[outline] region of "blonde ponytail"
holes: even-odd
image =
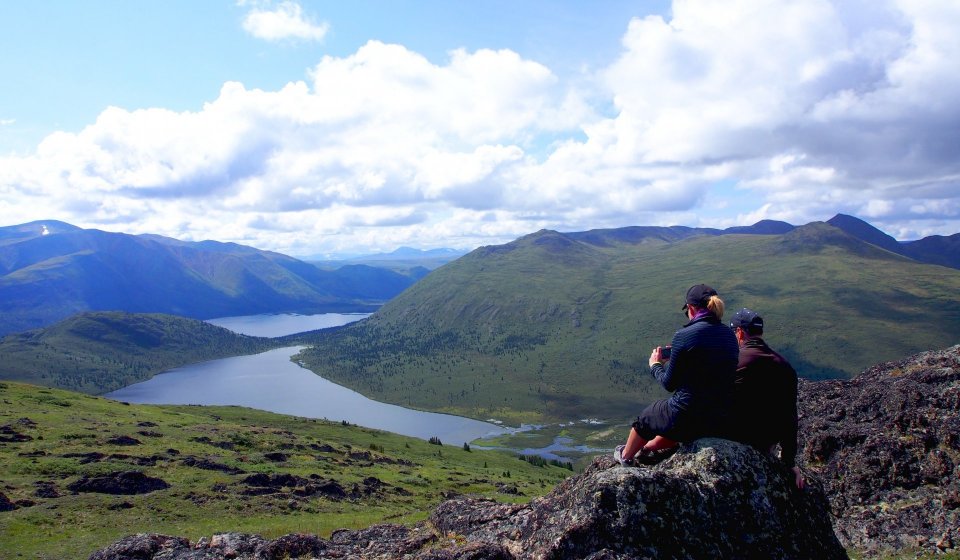
[[[711,295],[707,305],[707,309],[717,317],[717,319],[722,320],[724,312],[724,303],[720,297],[716,295]]]

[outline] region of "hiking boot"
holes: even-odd
[[[679,446],[672,447],[658,450],[653,450],[641,449],[633,459],[634,465],[638,466],[642,465],[649,466],[655,465],[669,458],[679,450]]]
[[[625,445],[618,445],[615,449],[613,453],[613,458],[622,466],[632,466],[632,459],[623,457],[623,452],[625,448]]]

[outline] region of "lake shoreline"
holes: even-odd
[[[607,440],[590,441],[597,426],[595,420],[544,425],[520,424],[515,426],[497,418],[480,419],[460,414],[422,409],[378,401],[328,379],[304,367],[297,356],[307,345],[292,344],[255,354],[201,362],[163,372],[144,382],[126,387],[101,396],[126,402],[163,405],[237,406],[300,417],[347,423],[428,440],[435,437],[448,444],[464,443],[479,448],[500,449],[523,455],[537,455],[549,460],[574,461],[610,447],[613,443]],[[339,313],[314,316],[291,314],[269,314],[221,318],[207,321],[237,333],[254,336],[272,333],[281,338],[324,328],[333,328],[365,318],[369,313]],[[330,399],[352,403],[352,408],[338,407],[329,403]],[[264,371],[276,372],[275,377],[264,379]],[[360,413],[364,410],[374,411],[368,419]]]

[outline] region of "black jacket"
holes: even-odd
[[[735,372],[738,356],[738,345],[732,330],[710,313],[686,324],[682,329],[676,332],[671,343],[671,357],[665,366],[656,363],[650,371],[666,390],[673,393],[667,402],[674,413],[709,428],[713,435],[721,435],[724,431],[732,404]]]
[[[790,364],[780,355],[773,351],[760,337],[753,337],[741,347],[735,385],[735,425],[733,438],[767,452],[775,444],[781,445],[781,460],[789,467],[795,466],[798,427],[797,412],[797,374]]]

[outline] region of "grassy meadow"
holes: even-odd
[[[572,471],[553,465],[536,466],[509,453],[464,449],[462,445],[436,445],[416,439],[339,423],[286,416],[236,407],[161,406],[129,405],[94,396],[8,381],[0,384],[0,491],[16,509],[0,513],[0,548],[3,558],[80,558],[130,533],[153,532],[196,538],[229,531],[252,532],[271,538],[296,531],[326,535],[338,528],[362,528],[378,522],[413,523],[425,519],[431,509],[450,494],[471,494],[508,502],[524,501],[547,492]],[[165,481],[170,487],[142,494],[120,495],[70,490],[83,480],[131,470]],[[264,487],[258,473],[275,482]]]

